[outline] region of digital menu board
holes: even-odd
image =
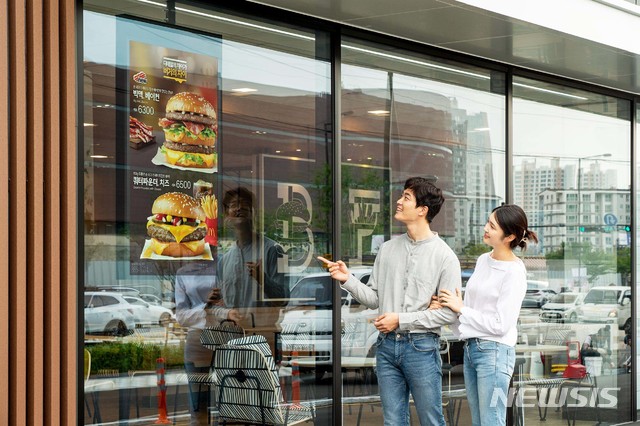
[[[118,80],[122,94],[122,118],[123,155],[119,156],[125,164],[127,193],[125,202],[130,241],[130,274],[157,274],[159,265],[172,261],[171,269],[176,269],[184,262],[213,260],[217,239],[217,174],[219,161],[218,148],[220,141],[218,125],[219,105],[219,86],[220,40],[210,36],[198,37],[191,33],[165,29],[146,23],[121,19],[118,32],[122,48],[118,63],[123,65]]]

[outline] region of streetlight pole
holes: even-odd
[[[588,156],[578,158],[577,194],[578,200],[578,219],[577,223],[578,233],[578,259],[579,261],[578,276],[580,287],[582,284],[582,261],[581,263],[582,255],[582,231],[580,230],[581,226],[582,216],[581,217],[582,211],[581,187],[582,177],[581,164],[582,160],[601,158],[606,158],[611,157],[611,153],[602,153],[604,154],[599,154]],[[590,214],[590,208],[589,211]]]

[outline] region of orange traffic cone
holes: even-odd
[[[293,354],[292,367],[292,384],[291,382],[292,390],[291,403],[295,405],[299,405],[300,401],[300,382],[298,361],[297,358],[298,354],[294,350]]]
[[[167,414],[166,391],[167,388],[165,380],[165,367],[164,358],[158,358],[156,362],[157,383],[158,389],[158,409],[159,413],[158,420],[153,423],[158,424],[171,424],[171,422],[168,418]]]

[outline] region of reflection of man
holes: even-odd
[[[216,272],[215,262],[209,262],[205,264],[194,262],[182,267],[177,271],[175,288],[176,308],[176,318],[180,325],[188,328],[188,332],[184,352],[184,362],[185,370],[190,373],[208,373],[211,362],[213,352],[201,345],[200,340],[201,331],[205,328],[207,317],[204,307],[209,303],[214,305],[220,294]],[[202,386],[196,382],[189,382],[191,425],[207,425],[208,387]]]
[[[235,235],[235,241],[229,250],[219,260],[218,271],[224,304],[223,308],[215,309],[217,317],[228,318],[227,311],[237,308],[243,316],[251,313],[252,309],[259,306],[268,306],[264,302],[270,299],[284,299],[288,297],[288,285],[283,274],[278,272],[278,258],[283,257],[283,250],[276,242],[256,232],[254,228],[255,198],[254,193],[243,187],[239,187],[226,192],[222,201],[224,212],[224,224]]]
[[[589,334],[582,346],[581,351],[581,355],[583,362],[585,357],[603,357],[603,362],[609,362],[609,356],[611,355],[610,342],[610,325],[601,328],[594,334]]]

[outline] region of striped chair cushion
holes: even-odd
[[[292,410],[282,406],[282,394],[274,361],[269,347],[264,336],[249,336],[232,340],[217,349],[215,357],[216,372],[219,388],[219,414],[221,418],[231,420],[240,420],[277,425],[284,424],[287,417],[290,424],[299,422],[301,418],[305,420],[311,418],[311,410],[298,407]]]
[[[243,337],[245,334],[243,329],[234,323],[227,323],[209,327],[202,330],[200,337],[201,344],[205,347],[211,350],[215,350],[220,346],[227,343],[230,340]]]

